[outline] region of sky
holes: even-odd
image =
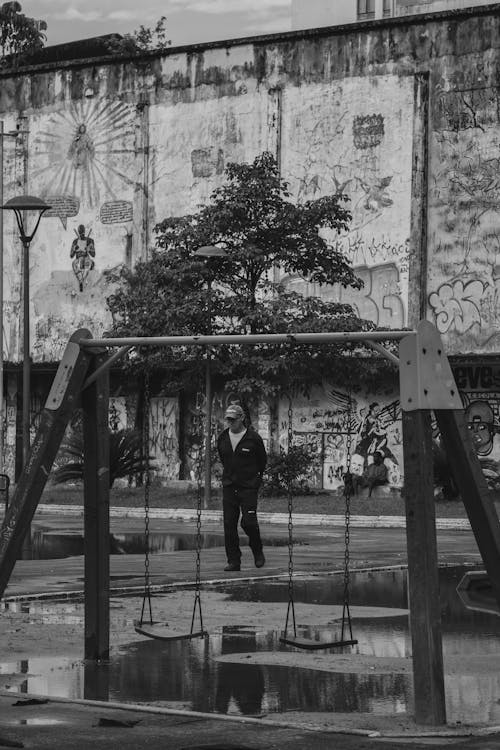
[[[160,16],[167,16],[167,37],[175,46],[286,31],[291,29],[290,12],[291,0],[21,0],[22,10],[26,15],[46,21],[48,26],[46,46],[115,32],[123,34],[132,32],[142,24],[147,27],[154,27]]]

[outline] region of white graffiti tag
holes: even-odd
[[[481,281],[476,279],[465,284],[460,280],[441,285],[437,291],[430,294],[429,303],[433,310],[437,327],[440,333],[444,333],[450,330],[455,330],[460,333],[467,331],[476,323],[480,323],[480,315],[479,304],[484,291],[484,285]]]

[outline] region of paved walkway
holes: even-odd
[[[405,528],[405,516],[369,515],[350,515],[350,523],[353,527],[372,528]],[[332,527],[345,526],[345,515],[312,514],[296,513],[293,515],[294,523],[299,525]],[[196,509],[171,509],[150,508],[149,515],[151,519],[192,521],[196,520]],[[75,516],[83,516],[83,506],[72,505],[40,504],[36,513]],[[471,529],[470,524],[467,518],[436,518],[436,529]],[[135,518],[140,519],[144,517],[144,508],[110,507],[110,516],[117,518]],[[288,515],[284,513],[272,513],[259,511],[259,521],[263,524],[280,524],[284,525],[288,523]],[[202,510],[202,516],[203,522],[222,523],[222,511],[208,510]]]
[[[242,547],[242,571],[229,575],[222,570],[226,563],[222,540],[219,546],[203,549],[201,572],[203,583],[216,583],[226,580],[287,576],[288,566],[288,519],[286,515],[260,513],[259,517],[266,554],[266,567],[259,569],[254,568],[252,556],[246,545]],[[339,516],[314,516],[298,513],[294,517],[294,572],[309,575],[320,572],[342,571],[344,562],[344,518]],[[42,560],[18,560],[4,597],[12,599],[67,597],[81,595],[83,591],[83,560],[81,556],[62,559]],[[352,569],[406,566],[406,536],[403,517],[383,518],[377,523],[377,517],[354,517],[351,522],[350,545],[350,565]],[[153,590],[158,591],[192,582],[194,575],[194,554],[192,550],[176,550],[157,554],[152,557],[151,578]],[[437,531],[439,560],[441,564],[479,563],[480,559],[476,543],[469,526],[448,524]],[[81,506],[41,505],[38,509],[32,527],[49,535],[83,533],[83,512]],[[141,592],[143,586],[144,558],[139,554],[112,554],[110,559],[111,589],[113,594]],[[151,510],[151,534],[195,534],[195,510]],[[111,514],[111,531],[119,541],[119,534],[143,534],[143,516],[137,509],[113,508]],[[203,532],[223,535],[221,512],[210,511],[203,514]]]

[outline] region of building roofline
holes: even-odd
[[[15,70],[0,71],[0,78],[10,78],[32,73],[36,74],[55,70],[113,64],[117,62],[126,63],[131,62],[144,63],[151,60],[183,54],[192,55],[215,49],[225,49],[236,46],[251,45],[256,46],[329,36],[335,36],[401,26],[412,26],[436,21],[457,20],[473,17],[500,14],[500,2],[493,4],[449,10],[362,21],[345,24],[242,37],[170,47],[166,49],[143,52],[138,55],[127,53],[122,55],[116,54],[102,55],[86,58],[70,59],[47,63],[39,63],[21,66]],[[50,45],[45,48],[65,46],[63,45]],[[76,40],[78,42],[91,40]],[[120,36],[111,34],[106,36]]]

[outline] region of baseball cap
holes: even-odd
[[[237,404],[232,404],[226,409],[225,416],[226,418],[231,417],[229,418],[244,419],[245,415],[242,407]]]

